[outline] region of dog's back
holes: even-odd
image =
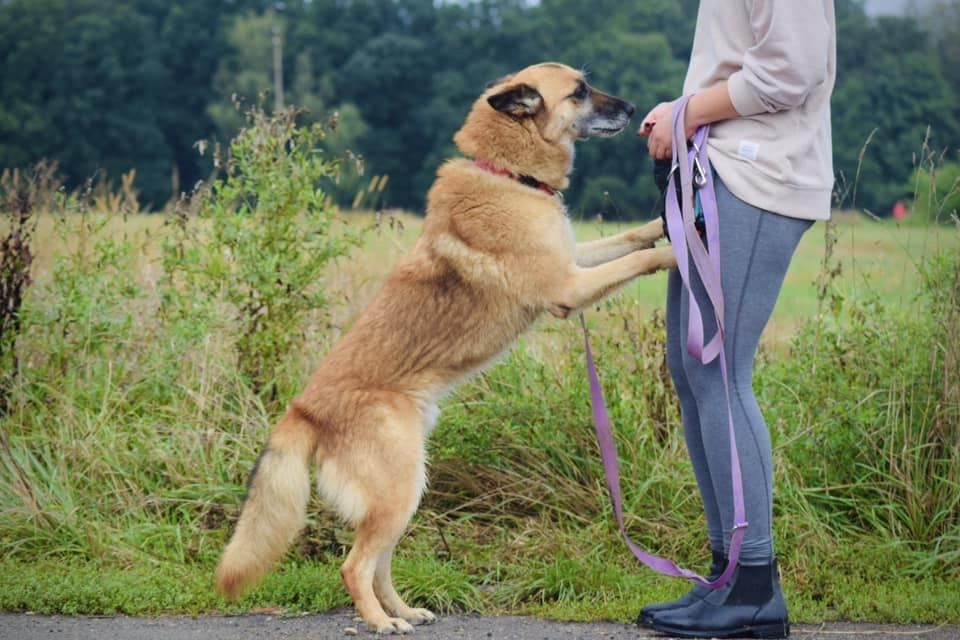
[[[558,262],[572,260],[573,240],[563,208],[556,199],[520,185],[510,189],[464,160],[455,160],[442,166],[428,198],[428,210],[421,237],[393,269],[379,293],[356,321],[349,333],[334,347],[297,403],[302,410],[322,416],[334,395],[361,389],[400,390],[406,393],[429,395],[447,390],[451,384],[481,368],[508,347],[547,306],[537,263],[544,253],[554,253]]]

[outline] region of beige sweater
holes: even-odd
[[[684,95],[698,92],[726,78],[732,103],[741,117],[712,124],[708,152],[715,169],[732,193],[753,206],[791,217],[809,219],[829,219],[833,182],[830,100],[835,78],[836,46],[834,0],[701,0],[690,63],[684,86]]]

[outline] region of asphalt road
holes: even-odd
[[[353,637],[374,639],[375,635],[354,619],[352,609],[326,614],[290,618],[266,615],[227,617],[216,616],[147,618],[42,616],[26,614],[0,615],[0,640],[240,640],[268,638],[272,640],[338,640]],[[664,637],[632,626],[612,623],[560,623],[525,617],[486,617],[461,615],[444,617],[433,625],[417,628],[410,640],[432,639],[477,640],[499,639],[506,640],[635,640]],[[960,626],[918,626],[830,623],[823,625],[794,625],[792,637],[801,640],[853,640],[859,638],[874,640],[960,640]]]

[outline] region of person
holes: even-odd
[[[773,477],[770,435],[752,388],[753,361],[761,334],[775,305],[787,269],[800,238],[813,223],[830,217],[833,180],[830,116],[830,100],[835,78],[835,18],[833,0],[700,0],[693,44],[683,92],[690,97],[684,123],[688,137],[703,125],[709,124],[708,153],[714,176],[720,228],[720,258],[726,329],[724,343],[729,373],[731,404],[742,470],[748,526],[736,571],[728,586],[715,590],[697,586],[676,601],[646,606],[637,622],[661,632],[680,637],[788,637],[788,610],[780,588],[771,530]],[[667,362],[679,399],[686,443],[705,510],[712,556],[711,577],[717,577],[726,566],[733,516],[727,408],[718,359],[704,366],[685,350],[689,302],[677,270],[669,275],[667,299]],[[638,133],[646,137],[649,154],[659,160],[672,158],[671,102],[657,105],[647,114]],[[703,312],[705,328],[715,326],[702,284],[695,277],[690,287]]]

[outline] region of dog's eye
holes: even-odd
[[[581,101],[586,99],[588,95],[588,89],[586,84],[581,81],[578,85],[575,92],[570,96],[576,100]]]

